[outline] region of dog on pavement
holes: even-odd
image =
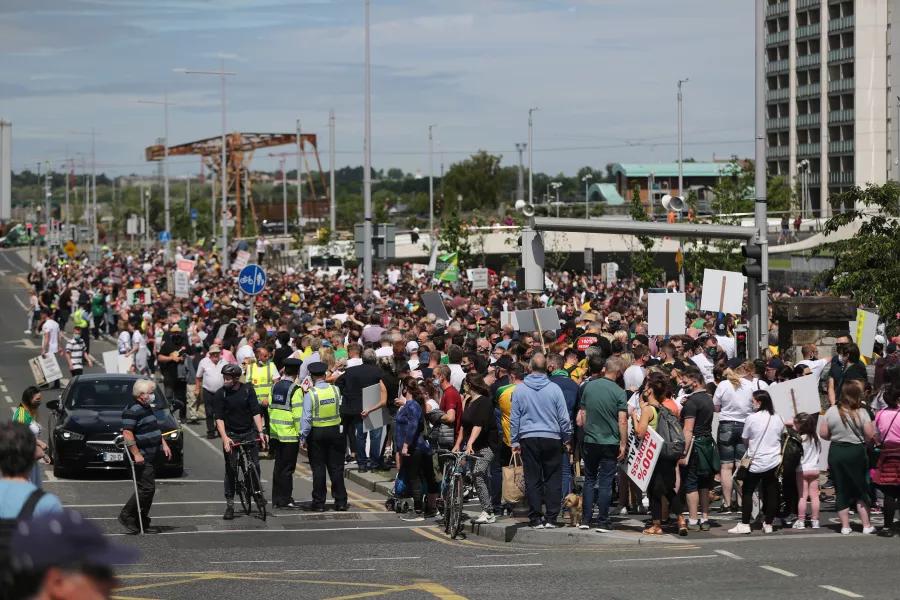
[[[582,496],[574,494],[568,494],[565,498],[563,507],[569,510],[569,527],[575,527],[578,525],[578,521],[581,517],[582,513],[582,503],[583,501]]]

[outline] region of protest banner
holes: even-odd
[[[628,453],[626,455],[626,472],[631,480],[640,488],[642,492],[646,492],[664,442],[661,436],[650,427],[642,440],[638,440],[633,423],[629,421]]]

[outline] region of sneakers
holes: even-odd
[[[805,522],[802,520],[798,519],[793,523],[792,528],[792,529],[799,530],[804,530],[806,527]]]
[[[478,518],[474,520],[474,523],[479,524],[488,524],[495,523],[496,519],[493,513],[489,513],[486,511],[482,511]]]
[[[583,523],[578,526],[578,528],[581,530],[589,530],[590,528],[591,527],[587,524]]]
[[[870,526],[868,527],[864,527],[862,531],[862,533],[868,535],[873,534],[876,532],[876,528],[874,526]]]
[[[228,505],[225,512],[223,516],[223,520],[233,520],[235,517],[234,511],[234,507],[232,505]]]
[[[707,521],[701,521],[699,525],[700,530],[703,531],[710,531],[711,527],[710,528],[710,523],[707,519]]]
[[[623,516],[628,514],[628,509],[626,506],[622,506],[620,510],[619,508],[618,514]]]
[[[531,522],[528,527],[531,529],[536,530],[544,529],[544,524],[540,522]]]
[[[883,510],[880,506],[876,505],[875,505],[871,507],[870,508],[870,514],[875,515],[879,515],[883,514]]]
[[[613,533],[613,531],[612,526],[608,525],[601,525],[597,527],[596,532],[599,533]]]
[[[424,514],[421,512],[414,512],[412,511],[401,517],[401,520],[407,522],[421,522],[425,520]]]
[[[559,527],[553,522],[546,522],[544,525],[544,529],[555,529]]]
[[[720,507],[719,512],[719,514],[725,515],[729,515],[732,514],[732,509],[730,505],[726,505],[724,504]]]
[[[812,520],[811,523],[811,528],[814,529],[819,529],[820,527],[820,521],[818,520]]]
[[[700,531],[701,529],[699,521],[694,521],[688,520],[687,527],[688,531]]]
[[[766,534],[770,534],[774,532],[773,525],[769,524],[764,524],[763,527],[763,532]]]
[[[852,533],[852,529],[850,528],[841,528],[841,532],[840,530],[841,535],[849,535]]]
[[[738,523],[734,528],[728,530],[728,534],[751,534],[751,529],[749,524]]]

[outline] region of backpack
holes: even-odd
[[[29,521],[32,517],[37,504],[46,493],[42,489],[37,489],[32,492],[23,505],[17,517],[13,519],[0,519],[0,578],[9,574],[9,562],[11,558],[10,546],[12,538],[20,522],[25,521]]]
[[[803,454],[803,449],[801,436],[796,430],[791,427],[785,427],[782,444],[782,458],[776,472],[776,476],[783,477],[784,473],[794,473],[800,464]]]
[[[684,434],[680,423],[675,415],[670,410],[663,406],[657,406],[657,424],[656,431],[664,441],[663,449],[661,455],[668,460],[674,462],[680,460],[684,454],[686,446]]]

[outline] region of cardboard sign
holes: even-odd
[[[173,295],[175,292],[175,288],[174,275],[171,271],[166,278],[166,290],[168,294]]]
[[[608,287],[614,285],[617,280],[617,275],[618,267],[617,263],[611,262],[609,263],[604,263],[601,268],[602,274],[602,278]]]
[[[375,384],[362,389],[362,407],[364,411],[372,410],[381,400],[380,384]],[[385,406],[381,409],[369,413],[363,421],[363,427],[364,431],[370,431],[383,428],[387,419],[386,414],[387,410]]]
[[[631,480],[644,492],[646,492],[664,442],[660,435],[650,427],[643,439],[639,441],[634,430],[633,422],[629,420],[629,429],[628,452],[626,456],[626,472]]]
[[[183,271],[191,274],[195,267],[196,262],[192,260],[183,259],[177,262],[177,271]]]
[[[873,352],[875,339],[877,333],[878,315],[874,313],[860,309],[857,309],[857,320],[850,323],[850,332],[854,339],[855,343],[859,348],[861,356],[871,357]]]
[[[28,363],[35,381],[38,386],[43,386],[47,383],[42,370],[40,357],[29,359]]]
[[[176,298],[190,298],[190,272],[182,270],[176,270],[173,275],[174,287],[174,294]]]
[[[684,293],[668,293],[664,294],[648,294],[648,335],[680,335],[685,333],[685,324],[686,306]]]
[[[118,359],[119,355],[117,350],[110,350],[112,351],[107,351],[102,354],[102,358],[104,366],[105,373],[119,373],[118,368]]]
[[[712,269],[705,269],[704,273],[702,295],[699,310],[720,313],[740,314],[742,309],[744,284],[745,279],[742,273],[716,270]]]
[[[441,294],[436,292],[430,292],[421,294],[421,300],[429,314],[434,314],[438,319],[442,319],[449,322],[450,318],[445,308]]]
[[[112,279],[114,284],[121,285],[123,281],[123,269],[120,267],[115,267],[112,271]]]
[[[516,320],[519,326],[518,330],[523,332],[548,331],[555,331],[560,329],[561,327],[557,311],[552,306],[547,308],[515,311]]]
[[[237,252],[236,259],[231,265],[231,269],[240,271],[249,264],[250,255],[251,254],[247,251],[242,250]]]
[[[516,316],[515,311],[501,311],[500,316],[500,326],[502,327],[505,325],[512,325],[515,330],[519,330],[518,323]]]
[[[309,375],[300,382],[300,387],[305,395],[313,386],[313,381]]]
[[[35,378],[36,384],[41,385],[49,384],[62,379],[63,375],[56,357],[55,353],[48,353],[44,356],[39,356],[30,360],[29,365]]]
[[[792,420],[797,413],[804,412],[810,414],[820,414],[821,406],[817,381],[815,375],[809,375],[795,379],[770,385],[767,390],[771,396],[775,410],[784,420]]]
[[[489,285],[489,274],[487,268],[476,268],[472,269],[467,269],[467,278],[472,282],[472,290],[488,289]]]
[[[148,305],[152,303],[152,295],[151,288],[142,288],[138,289],[128,289],[126,292],[127,302],[129,306],[142,305]]]

